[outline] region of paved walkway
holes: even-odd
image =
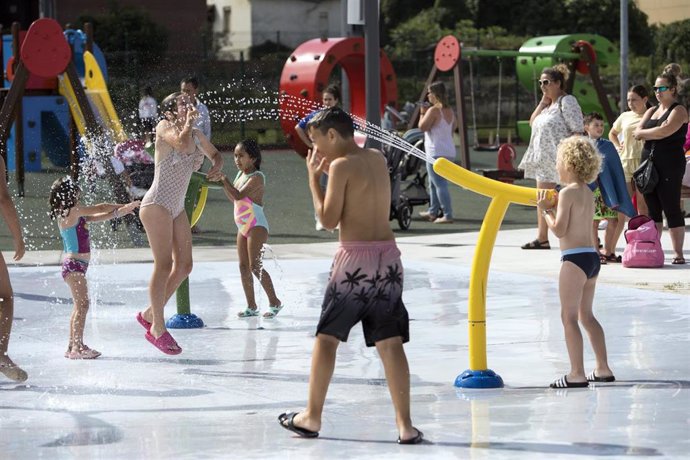
[[[525,274],[554,278],[558,278],[559,262],[559,253],[556,246],[556,241],[552,236],[553,250],[520,250],[523,243],[534,239],[534,229],[500,230],[492,256],[491,271]],[[690,295],[690,265],[670,265],[672,257],[671,244],[667,230],[662,234],[662,244],[667,255],[666,265],[661,269],[635,269],[625,268],[620,264],[608,264],[602,267],[599,283],[636,288],[679,293]],[[470,266],[478,236],[477,232],[397,238],[404,260],[442,260],[455,261],[460,265]],[[273,255],[279,259],[331,258],[337,246],[336,242],[325,243],[272,245]],[[98,261],[105,264],[112,263],[152,262],[151,250],[147,248],[107,250],[98,251]],[[220,247],[194,247],[194,262],[238,260],[234,246]],[[61,263],[61,251],[34,251],[26,254],[20,265],[57,265]],[[686,230],[686,247],[690,247],[690,231]],[[10,262],[12,253],[4,252],[5,260]],[[622,254],[623,247],[618,247],[618,254]]]
[[[191,283],[192,310],[207,323],[204,329],[171,331],[185,351],[179,356],[164,356],[144,339],[144,331],[133,318],[145,303],[151,267],[149,250],[98,251],[88,276],[92,305],[87,322],[86,342],[104,355],[92,362],[63,359],[72,299],[58,272],[58,252],[30,253],[25,259],[26,266],[9,268],[16,297],[15,320],[9,353],[30,375],[25,385],[0,379],[0,458],[101,459],[184,458],[254,459],[277,458],[350,459],[355,458],[537,460],[646,457],[685,458],[690,450],[687,417],[690,400],[690,348],[688,306],[688,266],[648,270],[630,270],[611,265],[604,267],[595,299],[595,310],[605,329],[610,362],[618,381],[613,384],[592,384],[589,389],[551,390],[546,385],[568,369],[557,291],[558,251],[521,251],[518,245],[534,236],[530,230],[501,232],[495,249],[487,293],[487,351],[489,367],[499,373],[507,386],[496,390],[457,390],[452,383],[468,365],[467,302],[470,260],[477,234],[399,238],[405,265],[404,299],[410,314],[411,341],[404,347],[410,363],[413,423],[426,434],[424,445],[399,447],[384,371],[374,350],[365,347],[360,327],[354,327],[347,343],[340,345],[335,373],[329,391],[320,437],[314,440],[297,439],[277,425],[277,415],[287,410],[300,410],[305,405],[314,329],[335,243],[276,246],[266,262],[286,309],[274,320],[236,318],[236,312],[245,306],[233,248],[197,248]],[[594,361],[589,347],[585,345],[585,365],[590,371]],[[266,296],[259,295],[260,308],[266,309]]]

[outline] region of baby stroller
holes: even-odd
[[[141,200],[151,186],[153,181],[155,168],[152,153],[148,152],[146,147],[143,141],[138,139],[131,139],[117,144],[114,150],[114,157],[122,163],[126,174],[123,175],[125,181],[132,200]],[[143,231],[143,225],[139,218],[139,208],[134,211],[137,227]]]
[[[123,142],[116,145],[114,155],[117,159],[121,161],[130,179],[129,187],[130,195],[133,200],[142,198],[153,182],[154,172],[154,161],[152,155],[147,151],[143,140],[132,139]]]
[[[403,163],[401,169],[401,179],[403,182],[403,187],[401,193],[407,200],[411,206],[427,206],[430,201],[430,197],[428,193],[426,163],[425,161],[409,152],[405,152]],[[403,135],[403,140],[412,145],[420,151],[424,152],[424,135],[422,131],[416,128],[407,131]]]
[[[387,160],[387,164],[389,173],[391,188],[391,203],[389,220],[397,219],[399,226],[401,230],[406,230],[410,227],[412,212],[412,207],[408,200],[401,192],[401,170],[404,163],[405,153],[402,149],[389,144],[385,144],[382,149]]]

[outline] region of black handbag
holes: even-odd
[[[654,150],[652,147],[649,157],[644,161],[640,165],[633,173],[633,178],[636,188],[643,194],[651,193],[657,186],[659,179],[658,173],[653,162],[653,156]]]

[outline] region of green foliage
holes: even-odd
[[[421,52],[427,53],[432,52],[435,45],[443,36],[451,34],[463,41],[465,46],[474,46],[491,49],[517,49],[527,38],[508,34],[504,28],[497,26],[489,26],[485,28],[475,28],[471,19],[461,19],[450,28],[442,27],[439,20],[446,15],[446,10],[442,8],[432,8],[422,11],[416,16],[404,22],[391,31],[392,42],[385,50],[396,59],[413,59]]]
[[[167,46],[167,32],[165,28],[153,21],[147,12],[139,8],[126,6],[122,7],[114,1],[109,4],[109,9],[107,13],[97,16],[80,16],[78,21],[81,28],[85,22],[92,22],[94,29],[94,39],[104,53],[110,65],[132,72],[137,72],[154,62],[165,53]]]
[[[472,20],[461,20],[456,24],[453,32],[456,37],[464,43],[464,46],[476,46],[477,48],[507,50],[517,49],[529,38],[522,36],[510,35],[506,29],[498,26],[491,26],[484,28],[475,28]]]
[[[387,48],[387,52],[398,58],[407,59],[414,58],[416,53],[420,51],[428,51],[429,47],[433,48],[438,40],[444,36],[451,33],[451,29],[441,27],[440,22],[447,10],[440,8],[431,8],[422,11],[414,17],[402,23],[391,31],[391,44]]]
[[[576,33],[592,33],[604,36],[613,42],[618,42],[620,33],[620,2],[616,0],[527,0],[520,1],[509,0],[470,0],[461,3],[463,7],[467,6],[468,16],[458,16],[462,18],[472,18],[474,27],[481,30],[498,27],[506,31],[508,35],[534,37],[545,35],[558,35]],[[630,50],[640,55],[651,54],[652,50],[653,29],[647,24],[647,17],[632,0],[628,5],[628,14]],[[396,22],[391,22],[386,25],[394,27]]]
[[[443,28],[448,29],[452,28],[456,22],[462,19],[473,17],[467,5],[465,0],[381,0],[381,15],[383,27],[381,38],[381,42],[383,46],[392,45],[394,41],[391,31],[401,24],[417,16],[420,10],[433,9],[443,9],[444,13],[436,18],[437,23]]]
[[[591,33],[603,36],[614,42],[620,42],[620,1],[584,0],[570,0],[565,7],[568,13],[565,26],[569,24],[569,28],[563,29],[569,32]],[[640,10],[634,2],[628,2],[628,31],[630,50],[640,55],[652,53],[652,40],[653,36],[652,29],[647,22],[647,15]]]
[[[655,38],[656,48],[656,56],[665,63],[672,62],[681,62],[690,63],[690,18],[682,21],[678,21],[661,26],[657,29]],[[690,69],[684,66],[683,70],[687,74]]]

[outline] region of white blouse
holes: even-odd
[[[534,179],[541,182],[559,183],[559,179],[556,167],[557,149],[559,142],[570,135],[584,132],[584,123],[582,111],[575,97],[571,95],[566,95],[559,98],[543,110],[534,120],[531,127],[531,136],[529,145],[518,168],[524,170],[525,177]]]

